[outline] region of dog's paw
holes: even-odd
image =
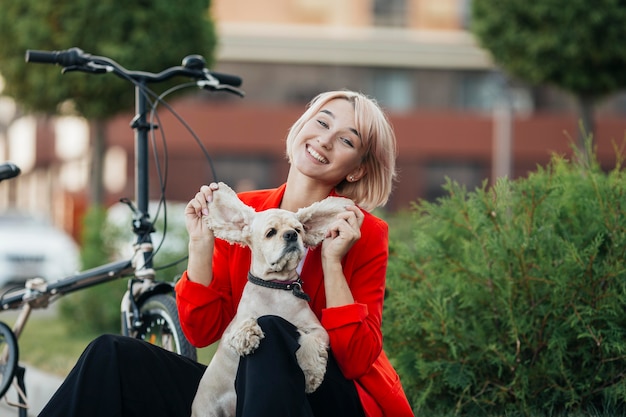
[[[301,334],[299,341],[300,347],[296,352],[297,360],[305,376],[305,389],[306,393],[313,393],[321,384],[325,375],[328,358],[328,347],[325,341],[319,339],[309,334]]]
[[[265,336],[261,328],[257,323],[256,319],[250,318],[243,321],[239,327],[232,332],[229,342],[230,347],[239,355],[242,356],[248,355],[258,348],[260,342]]]

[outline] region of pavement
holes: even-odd
[[[44,372],[26,363],[19,362],[26,369],[25,374],[25,379],[28,410],[28,417],[36,417],[59,387],[63,381],[62,377]],[[17,417],[20,409],[15,406],[9,405],[9,402],[17,403],[19,398],[15,387],[16,383],[14,382],[7,392],[4,397],[0,398],[0,417]],[[54,303],[44,309],[37,309],[36,315],[54,315],[58,313],[57,304]],[[17,311],[2,311],[2,321],[9,323],[13,323],[18,313]]]
[[[28,407],[28,416],[36,417],[61,384],[63,380],[61,377],[43,372],[26,364],[20,364],[26,368],[25,377],[26,388]],[[4,398],[0,399],[0,417],[18,417],[19,411],[17,407],[9,405],[8,401],[18,403],[17,389],[13,385],[8,391]]]

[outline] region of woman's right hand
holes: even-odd
[[[213,234],[202,217],[208,215],[208,204],[213,200],[213,192],[218,189],[218,183],[212,183],[209,185],[205,185],[201,186],[200,190],[188,204],[185,209],[185,224],[191,241],[196,240],[202,241],[206,239],[213,240]]]
[[[209,185],[203,185],[193,199],[189,201],[185,209],[185,218],[186,226],[189,236],[189,248],[188,257],[187,276],[189,280],[208,286],[212,280],[212,271],[211,267],[214,244],[214,236],[212,232],[208,227],[203,217],[209,214],[208,204],[213,198],[213,192],[218,189],[218,184],[212,183]]]

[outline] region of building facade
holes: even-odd
[[[246,98],[200,92],[173,103],[176,110],[197,133],[197,140],[166,110],[161,117],[167,143],[168,167],[166,198],[186,202],[202,184],[213,180],[212,163],[218,179],[240,188],[277,186],[285,179],[288,167],[284,154],[284,141],[287,131],[313,96],[325,90],[346,89],[358,90],[377,99],[386,110],[397,134],[399,179],[387,209],[403,210],[419,198],[435,198],[443,193],[441,187],[447,176],[464,184],[470,189],[499,176],[520,177],[548,161],[552,152],[569,153],[578,133],[577,113],[572,96],[550,87],[531,87],[506,78],[492,63],[488,53],[480,48],[468,30],[470,0],[270,0],[258,3],[241,0],[213,0],[211,14],[217,25],[219,42],[213,70],[241,75]],[[33,210],[49,210],[56,222],[74,233],[88,200],[90,159],[87,124],[83,121],[51,120],[39,120],[34,131],[35,158],[29,159],[23,176],[9,185],[0,185],[0,208],[12,203]],[[133,198],[133,132],[128,128],[132,113],[112,119],[108,128],[104,181],[109,205],[123,197]],[[624,140],[626,97],[623,93],[608,98],[599,108],[595,136],[600,160],[608,167],[615,161],[612,142]],[[161,187],[156,165],[163,163],[165,147],[157,141],[155,154],[162,157],[152,165],[152,199],[160,199]],[[5,143],[25,136],[13,126],[5,132]],[[0,147],[0,159],[14,159],[13,146]]]

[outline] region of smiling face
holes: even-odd
[[[365,151],[360,135],[355,126],[355,111],[352,103],[347,100],[339,98],[329,101],[303,125],[296,137],[292,148],[291,163],[298,171],[305,175],[333,186],[345,180],[351,182],[358,180],[364,173],[361,163]]]

